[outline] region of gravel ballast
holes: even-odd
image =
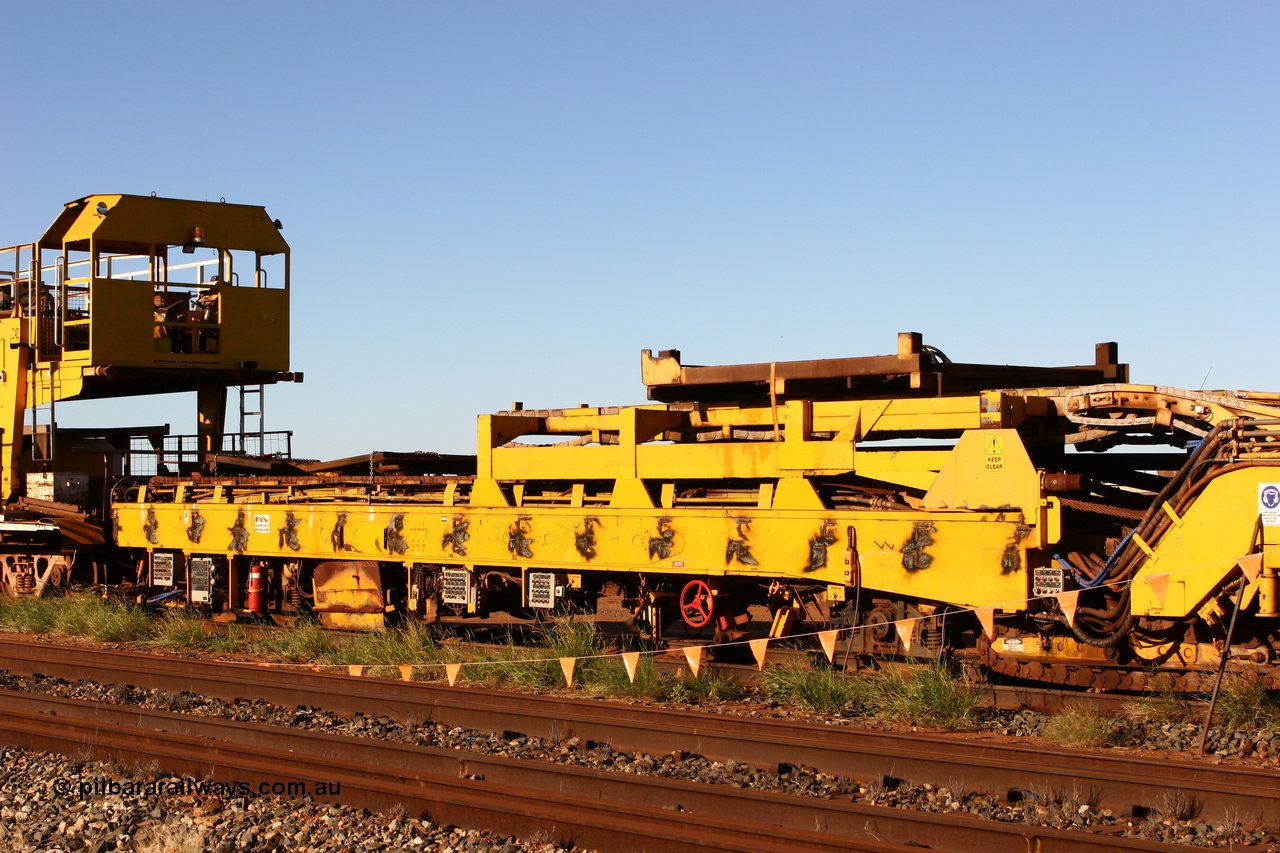
[[[681,753],[653,755],[614,750],[606,744],[572,738],[553,741],[512,732],[490,733],[435,723],[404,724],[382,716],[344,717],[316,708],[287,709],[261,701],[228,701],[185,693],[0,673],[1,688],[352,736],[376,738],[436,748],[464,750],[525,760],[541,760],[593,769],[938,813],[964,813],[991,820],[1084,831],[1102,828],[1121,835],[1207,847],[1228,847],[1234,845],[1280,844],[1280,838],[1265,828],[1237,821],[1203,821],[1184,804],[1167,803],[1167,814],[1155,813],[1141,820],[1096,807],[1088,791],[1026,791],[1017,803],[988,792],[964,791],[941,785],[869,782],[839,777],[796,765],[768,770]],[[417,845],[412,839],[387,841],[391,849],[462,850],[526,850],[555,848],[521,847],[518,842],[477,837],[460,847],[453,834],[427,833],[430,824],[422,824]],[[1152,749],[1177,749],[1193,735],[1198,741],[1198,727],[1117,723],[1117,736]],[[1044,728],[1044,714],[988,711],[983,729],[1013,735],[1034,735]],[[1216,740],[1227,755],[1271,755],[1269,733],[1238,737],[1239,733],[1221,732]],[[233,846],[213,849],[238,850],[242,836],[261,849],[262,834],[251,839],[243,833],[259,824],[257,797],[243,805],[245,829],[236,824]],[[292,821],[299,826],[312,820],[308,814],[328,814],[332,806],[296,802],[273,805],[272,811],[297,809]],[[378,821],[375,817],[351,810],[339,811],[345,821]],[[340,845],[288,849],[361,850],[366,848]],[[7,781],[2,789],[6,808],[13,789]],[[34,830],[47,834],[57,829],[46,822]],[[769,715],[768,706],[757,706],[750,714]],[[265,831],[284,838],[290,833],[271,830],[269,821]],[[217,844],[226,843],[229,837],[220,830]],[[31,779],[52,778],[58,773],[52,772]]]
[[[0,747],[0,849],[15,851],[177,853],[289,850],[301,853],[371,853],[375,851],[429,851],[433,853],[564,853],[568,848],[436,824],[413,816],[380,814],[299,798],[249,795],[165,793],[213,783],[98,762],[82,762],[62,755]]]

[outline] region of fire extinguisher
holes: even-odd
[[[251,563],[248,578],[247,601],[247,609],[251,612],[259,614],[266,613],[266,586],[263,565],[256,561]]]

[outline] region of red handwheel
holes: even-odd
[[[702,628],[711,622],[714,608],[713,595],[709,585],[703,580],[692,580],[685,585],[680,595],[679,604],[682,619],[690,628]]]

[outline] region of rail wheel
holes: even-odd
[[[679,606],[682,619],[689,628],[701,629],[711,622],[714,610],[713,594],[708,584],[701,580],[692,580],[687,583],[682,590],[679,599]]]

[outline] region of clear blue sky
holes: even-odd
[[[68,200],[96,192],[150,193],[261,204],[282,221],[294,254],[293,364],[308,380],[268,391],[268,428],[293,428],[297,453],[326,458],[383,449],[474,450],[474,416],[521,400],[531,407],[642,402],[639,350],[679,347],[691,364],[891,353],[897,331],[916,330],[956,360],[1053,364],[1091,362],[1095,341],[1117,340],[1137,382],[1193,386],[1280,388],[1280,263],[1280,6],[1266,3],[767,3],[731,2],[286,3],[8,3],[2,93],[0,244],[34,240]],[[193,398],[60,406],[60,424],[173,422],[192,432]]]

